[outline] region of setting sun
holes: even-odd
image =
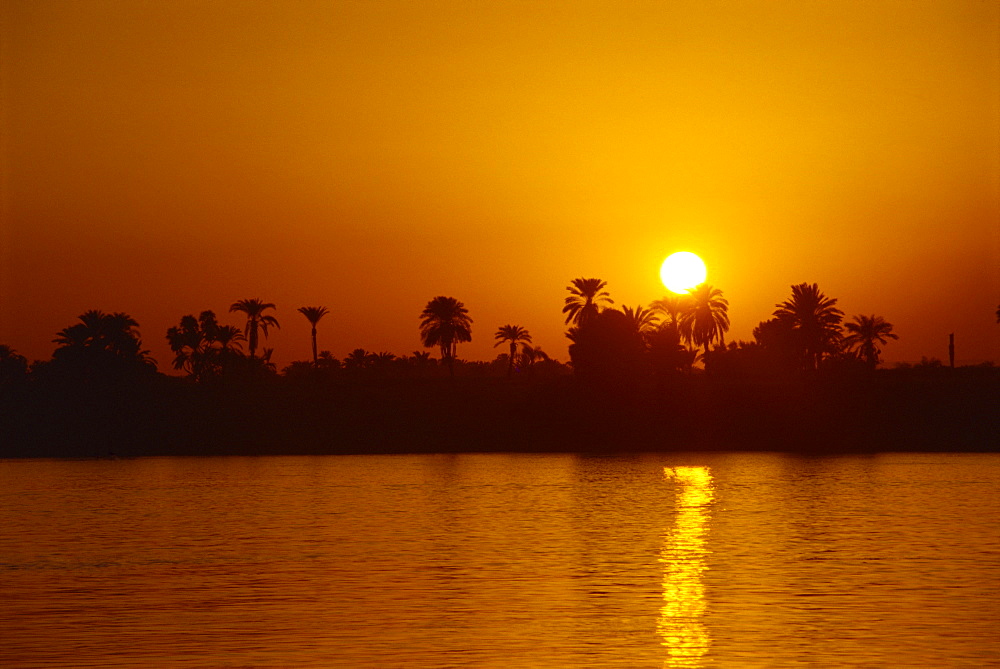
[[[687,251],[673,253],[665,259],[660,269],[660,276],[664,286],[675,293],[685,294],[691,289],[704,282],[707,276],[706,266],[699,256]]]

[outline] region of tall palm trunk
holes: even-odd
[[[258,342],[258,332],[256,324],[257,323],[252,321],[250,326],[249,343],[249,348],[250,356],[251,360],[255,359],[255,353]]]
[[[508,369],[508,377],[512,375],[513,370],[514,366],[514,361],[516,353],[516,348],[517,344],[515,341],[511,341],[510,345],[510,349]]]
[[[317,336],[317,329],[314,324],[311,329],[312,351],[314,363],[314,368],[318,368]]]

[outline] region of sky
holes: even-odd
[[[568,359],[562,306],[571,279],[599,276],[618,305],[645,305],[667,293],[657,274],[663,258],[677,250],[695,251],[708,265],[708,281],[730,300],[730,340],[745,339],[800,282],[815,283],[848,314],[876,314],[891,322],[900,338],[885,349],[886,363],[948,357],[948,333],[954,333],[959,364],[1000,360],[1000,34],[1000,3],[980,0],[575,2],[257,2],[250,0],[143,2],[1,0],[0,19],[0,340],[32,359],[50,358],[55,334],[88,309],[129,312],[139,323],[144,342],[165,371],[172,357],[164,333],[184,315],[213,309],[224,323],[243,324],[228,305],[255,296],[274,303],[281,328],[266,341],[279,365],[310,358],[309,324],[296,308],[323,305],[331,311],[319,326],[319,347],[341,358],[356,347],[404,355],[420,349],[419,313],[438,294],[459,298],[473,317],[473,342],[459,347],[460,358],[488,360],[496,356],[493,335],[501,324],[521,325],[550,356]]]

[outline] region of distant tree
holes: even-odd
[[[778,304],[773,316],[790,324],[800,340],[804,353],[804,368],[813,370],[817,369],[824,354],[834,353],[839,348],[843,312],[836,307],[837,299],[825,296],[819,289],[817,284],[802,283],[792,286],[792,299]]]
[[[679,329],[681,336],[695,347],[704,347],[704,357],[708,358],[709,348],[712,343],[717,342],[724,346],[724,336],[731,324],[728,316],[728,301],[722,297],[722,291],[707,284],[701,284],[690,291],[689,298],[684,303],[684,309],[680,316]]]
[[[281,375],[289,379],[296,380],[305,380],[314,377],[316,370],[314,363],[310,361],[294,361],[282,368]]]
[[[370,353],[362,348],[357,348],[352,351],[344,358],[343,365],[345,369],[351,370],[368,369],[373,365],[374,354]]]
[[[27,359],[23,356],[17,353],[14,349],[7,345],[0,345],[0,381],[22,379],[26,376],[28,369]]]
[[[608,292],[603,289],[607,286],[607,282],[594,278],[577,278],[572,281],[570,286],[566,288],[571,294],[565,298],[565,304],[562,310],[566,315],[565,323],[573,323],[577,325],[599,313],[601,304],[610,305],[614,304]]]
[[[334,357],[329,350],[324,350],[319,352],[318,360],[316,364],[317,368],[324,370],[333,370],[341,368],[341,361]]]
[[[552,358],[540,347],[534,347],[530,345],[524,344],[519,358],[520,366],[529,368],[538,363],[548,361]]]
[[[869,316],[859,315],[853,317],[853,322],[846,323],[844,327],[849,333],[843,340],[843,344],[850,350],[857,350],[858,356],[874,369],[880,362],[879,358],[881,351],[880,346],[886,345],[889,339],[897,340],[898,336],[892,332],[893,326],[881,317],[873,315]]]
[[[441,352],[442,358],[448,366],[450,375],[454,375],[454,359],[456,355],[458,342],[471,342],[471,329],[472,321],[463,303],[451,297],[439,296],[429,301],[421,314],[420,332],[423,345],[429,348],[437,346]]]
[[[430,352],[426,351],[413,351],[410,357],[417,365],[433,365],[435,361],[431,356]]]
[[[311,333],[312,349],[314,366],[318,368],[319,364],[318,360],[317,343],[317,324],[323,317],[329,313],[328,308],[321,306],[316,307],[299,307],[298,312],[304,315],[311,325]]]
[[[244,333],[249,345],[250,358],[254,360],[259,340],[258,332],[262,332],[265,338],[268,336],[268,329],[273,326],[280,329],[280,325],[274,316],[263,313],[269,309],[277,309],[273,303],[265,303],[258,298],[238,300],[230,306],[229,312],[241,312],[246,314],[247,320]]]
[[[622,311],[633,327],[636,333],[644,336],[656,329],[659,318],[658,314],[652,309],[647,309],[641,306],[637,306],[633,308],[622,305]]]
[[[239,328],[228,325],[220,325],[213,311],[207,310],[202,312],[197,319],[192,315],[183,316],[178,326],[167,329],[167,341],[174,355],[173,368],[186,371],[195,381],[202,381],[209,377],[220,376],[227,369],[237,366],[242,358],[241,345],[245,338]]]
[[[214,331],[214,342],[217,346],[218,351],[225,356],[232,353],[241,353],[242,346],[241,342],[245,341],[245,337],[238,327],[229,325],[218,325]]]
[[[495,334],[495,341],[494,348],[505,343],[509,343],[509,355],[507,373],[508,377],[512,374],[519,344],[523,347],[527,347],[532,341],[530,333],[525,329],[520,326],[512,325],[503,325]]]
[[[209,357],[210,343],[213,338],[208,333],[217,327],[214,313],[210,311],[203,311],[199,320],[192,315],[186,315],[181,318],[179,325],[168,328],[166,336],[168,344],[175,355],[172,365],[175,370],[183,370],[196,380],[200,380],[205,376],[206,370],[210,363]]]
[[[55,361],[108,368],[144,367],[155,369],[155,362],[149,355],[149,350],[143,350],[137,322],[126,313],[118,312],[107,314],[98,310],[90,310],[78,317],[80,322],[58,332],[53,342],[59,344],[53,356]]]
[[[408,369],[424,372],[435,367],[436,361],[428,351],[413,351],[410,355],[403,358],[404,362],[404,366]]]
[[[686,309],[686,304],[691,300],[689,295],[670,294],[662,298],[651,303],[649,308],[654,312],[663,315],[666,319],[663,324],[675,327],[679,327],[680,316]]]
[[[398,360],[397,356],[396,356],[390,352],[383,351],[376,354],[372,354],[371,361],[373,368],[383,371],[389,370]]]

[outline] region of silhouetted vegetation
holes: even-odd
[[[239,300],[230,306],[230,312],[243,312],[247,318],[244,334],[248,342],[250,358],[254,359],[259,340],[259,333],[263,333],[266,339],[270,327],[281,328],[274,315],[264,314],[267,310],[276,308],[273,303],[265,303],[258,298]]]
[[[780,321],[790,326],[794,343],[800,350],[802,358],[802,368],[813,371],[818,368],[824,356],[832,355],[838,351],[841,338],[840,324],[844,313],[836,307],[837,300],[826,297],[819,289],[817,284],[803,284],[792,285],[792,298],[779,304],[773,315]]]
[[[519,344],[524,348],[532,342],[531,334],[525,329],[519,326],[513,325],[506,325],[500,327],[495,336],[496,341],[494,348],[504,343],[509,343],[508,376],[512,374],[514,369],[516,360],[518,359],[517,350]]]
[[[879,365],[881,350],[880,346],[886,345],[889,339],[898,339],[898,336],[892,333],[893,326],[881,317],[873,315],[869,316],[859,315],[854,317],[854,321],[846,324],[845,327],[849,333],[843,340],[846,351],[856,351],[858,356],[872,369]]]
[[[239,329],[233,326],[219,324],[213,311],[208,310],[202,312],[197,319],[192,315],[183,316],[178,327],[170,327],[167,332],[168,343],[175,356],[172,367],[176,370],[184,370],[194,381],[203,381],[209,378],[232,374],[234,369],[240,365],[242,356],[241,345],[245,338]]]
[[[439,347],[442,358],[453,376],[458,343],[471,341],[471,326],[473,321],[468,315],[468,311],[461,302],[451,297],[438,296],[429,302],[421,314],[420,330],[422,343],[428,348]]]
[[[321,306],[316,307],[301,307],[297,310],[303,314],[311,325],[311,340],[314,366],[317,367],[319,366],[317,347],[317,324],[323,317],[329,313],[328,308]]]
[[[567,289],[571,294],[565,298],[565,304],[562,311],[566,314],[565,323],[574,323],[578,325],[597,314],[603,304],[612,305],[613,301],[608,292],[604,290],[607,283],[599,279],[593,278],[578,278],[573,280]]]
[[[184,377],[160,375],[142,344],[138,323],[127,314],[90,311],[56,335],[52,360],[31,363],[7,346],[0,346],[0,456],[59,456],[92,457],[168,454],[341,453],[494,450],[634,451],[640,450],[755,449],[827,452],[894,450],[997,450],[996,409],[1000,395],[1000,370],[988,364],[951,369],[936,358],[880,370],[881,349],[897,338],[890,323],[877,315],[858,315],[842,326],[843,312],[813,284],[792,285],[792,295],[753,330],[753,340],[725,342],[730,307],[721,290],[703,284],[686,295],[668,296],[649,305],[616,308],[602,279],[576,279],[565,304],[570,364],[550,358],[520,325],[503,325],[494,333],[495,346],[508,345],[493,361],[466,361],[457,358],[457,343],[471,341],[472,318],[463,304],[451,297],[434,297],[422,311],[418,334],[424,346],[439,350],[438,360],[425,350],[402,356],[356,348],[342,359],[316,349],[315,326],[330,311],[324,307],[299,308],[313,327],[312,360],[295,361],[276,373],[267,348],[260,357],[241,349],[278,320],[263,312],[277,307],[256,299],[236,302],[232,310],[247,314],[245,328],[221,324],[211,310],[184,317],[165,334],[175,357],[170,366]],[[704,368],[694,367],[700,351]]]

